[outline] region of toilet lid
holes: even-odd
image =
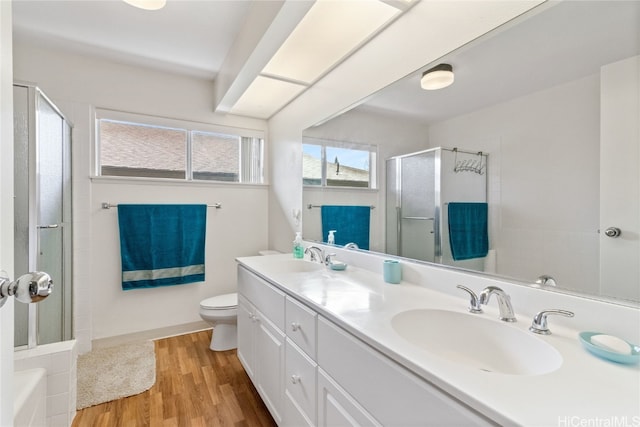
[[[238,301],[237,293],[231,293],[208,298],[200,302],[200,307],[210,309],[225,309],[237,307]]]

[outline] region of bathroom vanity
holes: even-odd
[[[591,325],[583,316],[597,311],[606,316],[616,312],[622,322],[638,322],[640,318],[637,308],[602,306],[602,302],[582,301],[570,296],[553,297],[560,306],[542,306],[526,311],[517,303],[544,304],[547,292],[532,289],[524,290],[510,284],[418,263],[404,265],[406,280],[397,285],[385,284],[380,273],[382,259],[373,255],[337,250],[339,258],[349,262],[347,271],[333,271],[318,263],[292,259],[290,255],[238,258],[238,356],[277,423],[291,426],[382,425],[562,425],[577,420],[624,420],[631,425],[640,422],[640,368],[636,365],[621,365],[596,358],[581,347],[577,335],[580,329],[571,329],[571,319],[548,318],[552,334],[542,337],[528,331],[535,310],[562,308],[575,311],[582,327]],[[488,284],[500,286],[513,297],[518,323],[500,322],[496,302],[490,301],[482,314],[469,314],[467,294],[454,288],[460,282],[479,292]],[[623,333],[611,330],[603,323],[604,332]],[[623,336],[630,341],[637,337]]]

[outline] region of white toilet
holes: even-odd
[[[210,349],[216,351],[223,351],[237,348],[237,312],[238,300],[237,293],[230,293],[205,299],[200,302],[200,317],[213,326],[212,339],[210,345]]]
[[[237,348],[237,318],[238,298],[237,293],[231,293],[204,299],[200,304],[200,314],[201,318],[213,326],[212,339],[210,345],[210,349],[214,351],[223,351]],[[280,252],[272,250],[262,250],[258,252],[261,256],[280,254]]]

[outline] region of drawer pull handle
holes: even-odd
[[[301,380],[300,376],[293,374],[291,377],[291,382],[294,384],[296,384],[300,382]]]
[[[291,327],[294,332],[299,330],[301,327],[301,325],[300,324],[296,322],[292,322]]]

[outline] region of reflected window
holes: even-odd
[[[312,138],[304,138],[303,149],[303,185],[312,186],[343,187],[376,188],[375,176],[376,150],[374,146],[335,141],[320,140]]]

